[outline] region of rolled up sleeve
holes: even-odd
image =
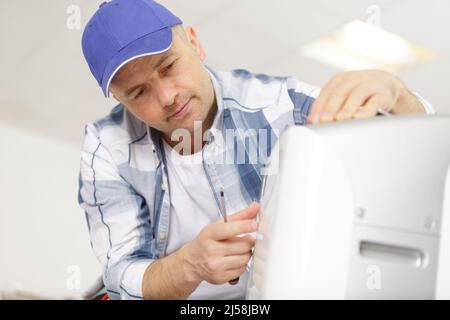
[[[321,88],[313,86],[304,82],[300,81],[294,77],[288,77],[286,83],[289,96],[293,106],[293,114],[292,112],[294,123],[297,125],[302,125],[306,124],[307,118],[311,112],[312,106],[315,100],[319,94],[321,90]]]

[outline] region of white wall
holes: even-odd
[[[0,216],[0,291],[24,291],[34,295],[52,298],[78,298],[83,289],[92,284],[101,271],[91,250],[84,213],[77,203],[77,192],[79,161],[80,153],[78,148],[66,142],[6,124],[0,122],[0,193],[1,197]],[[80,288],[77,287],[79,272]]]

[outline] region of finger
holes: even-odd
[[[239,212],[229,216],[228,218],[228,222],[237,221],[241,220],[254,219],[259,211],[260,207],[259,203],[255,202],[252,202],[247,208]]]
[[[238,237],[237,237],[230,239],[221,241],[224,245],[224,254],[228,256],[244,254],[251,251],[253,248],[255,244],[255,240],[252,236],[246,235],[248,236]]]
[[[319,95],[315,100],[311,108],[311,110],[309,114],[307,119],[307,123],[312,124],[317,124],[319,121],[319,117],[322,110],[326,104],[328,100],[329,95],[331,94],[332,90],[331,84],[327,84],[321,91]]]
[[[224,272],[224,283],[226,283],[232,280],[239,278],[246,270],[246,266],[243,266],[243,267],[235,269],[228,270]]]
[[[336,113],[339,111],[351,95],[352,91],[357,87],[356,83],[352,81],[347,81],[349,82],[344,82],[336,88],[332,94],[329,97],[319,115],[319,123],[328,123],[334,121]]]
[[[226,270],[230,270],[239,269],[247,266],[251,257],[251,253],[246,253],[244,254],[224,257],[222,261],[224,269]]]
[[[237,220],[239,221],[234,221],[226,223],[223,222],[214,224],[208,229],[209,235],[210,238],[216,240],[223,240],[231,238],[240,235],[257,231],[258,227],[258,223],[254,220]]]
[[[348,73],[341,73],[336,75],[322,88],[321,92],[313,104],[310,113],[308,117],[308,123],[318,123],[320,115],[325,108],[331,96],[335,93],[336,89],[344,84],[343,91],[347,91],[346,86],[353,87],[356,85],[352,77],[351,81]]]
[[[361,106],[363,106],[374,93],[374,90],[364,85],[360,85],[355,88],[350,94],[347,100],[340,110],[339,109],[335,117],[336,121],[348,120],[352,118],[354,114],[358,111]]]
[[[385,99],[383,99],[381,95],[374,95],[366,102],[364,106],[363,106],[355,113],[353,117],[356,119],[366,119],[372,117],[374,117],[377,113],[379,108],[383,109],[388,107],[384,106],[385,103]]]

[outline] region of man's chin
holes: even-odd
[[[201,138],[204,126],[204,122],[203,120],[196,117],[190,117],[186,119],[184,119],[178,123],[177,123],[172,127],[171,136],[171,137],[175,137],[178,142],[178,137],[186,135],[188,133],[191,135],[195,135],[199,134]]]

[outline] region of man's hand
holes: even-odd
[[[421,103],[406,87],[398,78],[386,72],[374,70],[368,71],[358,71],[341,73],[336,75],[327,83],[314,103],[307,122],[311,124],[324,123],[353,119],[363,119],[375,116],[379,109],[395,114],[403,114],[426,113]]]
[[[213,284],[222,284],[236,278],[245,271],[246,266],[251,256],[251,251],[254,246],[255,241],[253,237],[248,235],[240,237],[238,235],[255,232],[258,227],[255,218],[259,209],[259,204],[253,202],[247,209],[228,217],[227,224],[220,220],[205,227],[196,238],[171,254],[150,264],[145,271],[142,282],[142,290],[144,299],[185,299],[197,288],[201,281],[205,280]]]
[[[187,274],[191,275],[193,281],[200,281],[204,280],[212,284],[223,284],[228,282],[233,279],[237,278],[244,272],[251,257],[251,253],[255,243],[255,239],[249,235],[238,237],[240,235],[254,232],[259,228],[255,218],[259,210],[259,204],[253,202],[248,208],[228,217],[228,221],[226,224],[222,219],[205,227],[194,240],[182,247],[181,252],[183,257],[182,262],[187,270]]]

